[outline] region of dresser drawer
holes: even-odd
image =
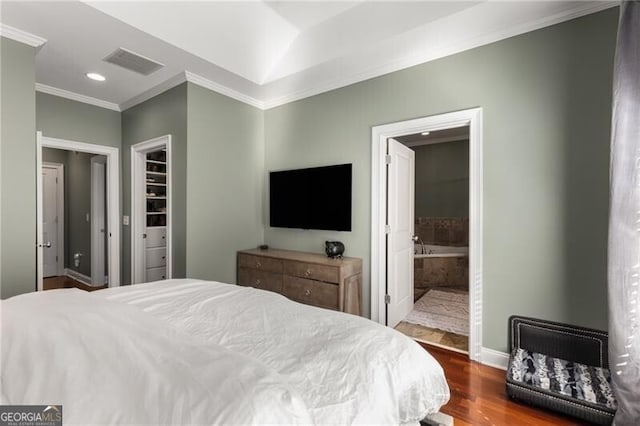
[[[238,256],[238,267],[246,268],[250,268],[264,271],[278,273],[282,273],[283,269],[282,262],[281,260],[264,257],[256,256],[245,254],[240,253]]]
[[[238,268],[238,284],[242,286],[250,286],[256,288],[282,293],[282,274],[247,268]]]
[[[166,267],[160,267],[156,268],[147,268],[146,271],[146,281],[149,282],[161,280],[166,279]]]
[[[166,247],[160,247],[158,248],[152,248],[146,249],[146,268],[153,268],[167,265],[166,264]]]
[[[159,247],[166,246],[166,227],[154,227],[152,228],[147,228],[146,233],[145,246],[148,248],[155,247]]]
[[[316,264],[292,261],[285,261],[284,266],[285,274],[292,275],[298,277],[333,283],[339,283],[339,269],[336,267]]]
[[[338,296],[339,286],[336,284],[324,283],[307,279],[285,275],[282,294],[293,300],[303,303],[330,309],[338,310]]]

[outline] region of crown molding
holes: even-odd
[[[185,71],[186,82],[187,81],[202,87],[216,92],[263,110],[265,109],[265,102],[257,99],[223,85],[214,82],[191,72]]]
[[[587,2],[582,2],[574,8],[536,20],[498,30],[491,33],[487,33],[459,42],[439,47],[435,52],[427,47],[421,51],[405,57],[395,59],[383,64],[374,66],[362,71],[353,73],[349,75],[326,80],[307,88],[293,91],[264,101],[264,109],[269,109],[344,87],[360,82],[405,69],[468,50],[472,49],[567,21],[608,9],[619,5],[620,1]]]
[[[27,32],[10,26],[0,22],[0,36],[31,46],[37,48],[41,46],[47,42],[46,39]]]
[[[152,98],[187,81],[186,76],[184,72],[180,72],[180,73],[149,89],[120,104],[120,110],[124,111],[131,108]]]
[[[212,81],[194,73],[188,71],[184,71],[121,104],[120,109],[124,111],[130,108],[154,97],[164,92],[185,82],[189,82],[204,88],[234,99],[262,110],[264,110],[264,102],[247,95],[223,85]]]
[[[118,104],[87,96],[66,90],[46,85],[37,82],[34,89],[39,92],[61,97],[75,101],[88,104],[107,109],[119,112],[121,111],[120,107]]]

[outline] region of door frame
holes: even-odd
[[[482,339],[483,302],[482,297],[483,277],[483,172],[482,107],[463,110],[382,125],[372,127],[372,139],[371,250],[371,319],[383,325],[387,323],[385,304],[386,250],[386,240],[385,223],[387,203],[386,186],[386,139],[424,132],[441,130],[469,125],[469,283],[469,358],[481,362]]]
[[[146,175],[146,153],[162,148],[166,149],[166,195],[167,199],[166,230],[166,279],[172,278],[172,253],[173,249],[172,240],[172,159],[171,151],[172,138],[170,134],[137,143],[131,146],[131,255],[131,284],[144,282],[144,279],[140,279],[144,274],[146,260],[145,243],[141,237],[142,230],[146,228],[146,193],[145,189]]]
[[[108,237],[109,271],[109,287],[118,287],[120,283],[120,228],[119,224],[120,210],[120,196],[119,149],[114,147],[86,143],[43,136],[39,130],[36,134],[36,176],[42,176],[42,148],[44,147],[103,155],[107,156],[107,215],[109,233]],[[36,213],[37,280],[37,291],[43,291],[43,271],[42,252],[43,248],[42,233],[42,221],[43,217],[42,202],[42,181],[39,177],[36,181],[36,202],[37,206]]]
[[[104,285],[105,281],[105,275],[99,276],[96,272],[98,262],[104,262],[104,255],[98,258],[97,254],[100,253],[104,254],[104,243],[100,244],[97,237],[99,230],[96,225],[96,210],[97,196],[104,199],[105,195],[105,189],[104,185],[99,185],[94,174],[94,169],[98,163],[105,168],[105,185],[106,183],[106,164],[99,160],[98,155],[90,158],[91,188],[90,226],[91,238],[91,283],[94,285]],[[106,217],[104,221],[106,230],[108,230]]]
[[[58,256],[57,269],[57,275],[60,276],[64,274],[65,254],[64,246],[65,248],[64,228],[65,219],[64,202],[64,165],[59,163],[47,162],[42,162],[42,168],[49,168],[56,169],[58,181],[57,185],[63,186],[61,191],[59,186],[57,188],[57,227],[58,237],[57,252]]]

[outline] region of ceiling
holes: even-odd
[[[414,147],[433,144],[469,140],[469,132],[470,128],[467,124],[466,126],[456,127],[432,131],[425,135],[421,133],[413,134],[393,138],[399,142],[409,147]]]
[[[1,1],[2,35],[18,39],[33,35],[47,39],[36,55],[36,81],[40,90],[119,110],[125,109],[187,80],[261,108],[268,108],[418,64],[613,6],[617,2],[525,1],[497,2],[475,1],[357,1],[331,2],[306,1],[209,1],[175,2],[168,1],[38,2]],[[166,65],[158,71],[146,76],[101,61],[120,46]],[[107,81],[99,83],[87,79],[84,74],[91,71],[107,76]]]

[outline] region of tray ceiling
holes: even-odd
[[[615,2],[572,2],[386,1],[355,1],[335,2],[301,1],[171,2],[164,1],[60,2],[22,2],[2,1],[0,15],[5,36],[9,27],[45,38],[47,42],[39,48],[36,58],[36,81],[43,87],[60,89],[108,102],[120,109],[128,107],[172,85],[189,80],[262,108],[267,108],[407,67],[612,6]],[[145,77],[101,60],[118,48],[126,48],[166,66]],[[85,78],[85,72],[99,72],[107,77],[107,82],[97,83]]]

